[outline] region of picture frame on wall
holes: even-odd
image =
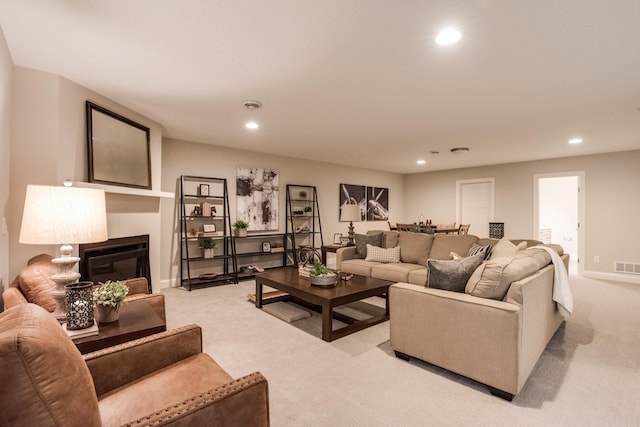
[[[136,122],[89,101],[86,101],[87,142],[89,182],[145,189],[151,190],[150,129]]]
[[[366,217],[367,221],[389,221],[389,188],[373,187],[367,187],[366,191],[367,197],[367,208]]]

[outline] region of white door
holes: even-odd
[[[494,221],[494,192],[495,182],[494,178],[481,178],[483,179],[461,180],[456,181],[457,193],[457,197],[456,220],[458,224],[470,224],[469,234],[475,235],[479,237],[489,237],[489,222]]]

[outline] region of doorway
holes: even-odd
[[[566,253],[570,254],[570,270],[574,269],[582,270],[580,261],[584,242],[582,230],[583,201],[581,187],[584,180],[584,172],[570,172],[566,173],[534,175],[534,226],[533,237],[545,243],[555,243],[561,245]]]

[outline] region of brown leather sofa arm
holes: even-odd
[[[166,323],[165,303],[165,299],[163,294],[137,294],[133,295],[128,295],[124,301],[144,300],[148,303],[157,315]]]
[[[123,385],[127,384],[146,375],[202,352],[202,332],[200,327],[196,325],[188,325],[179,328],[142,338],[87,354],[83,356],[93,378],[96,394],[100,396]]]
[[[260,372],[254,372],[231,382],[189,399],[138,419],[128,424],[134,426],[156,426],[160,425],[181,426],[195,426],[214,425],[222,427],[251,426],[269,426],[268,382]]]
[[[16,287],[9,287],[3,292],[2,297],[5,310],[19,304],[24,304],[28,303],[28,302],[20,290]]]

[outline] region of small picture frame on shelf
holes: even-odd
[[[348,237],[344,236],[342,237],[341,238],[341,245],[342,247],[346,247],[348,244],[348,239],[349,241]]]
[[[269,253],[271,252],[271,243],[269,242],[262,242],[262,252]]]
[[[213,224],[204,224],[203,227],[203,231],[206,233],[213,232],[217,231],[216,230],[215,224],[211,223]]]
[[[198,189],[198,195],[201,196],[209,196],[209,185],[207,184],[199,184]]]
[[[336,245],[341,245],[342,243],[342,234],[340,233],[334,233],[333,240],[333,244]]]

